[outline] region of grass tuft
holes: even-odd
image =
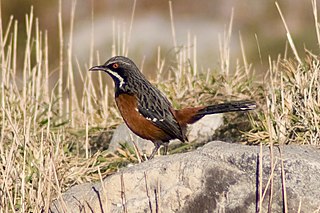
[[[298,61],[289,59],[283,59],[270,65],[269,76],[271,83],[265,87],[265,94],[266,104],[263,108],[257,115],[258,119],[252,120],[253,130],[248,135],[250,143],[259,143],[261,142],[268,143],[270,138],[278,144],[293,144],[291,143],[304,144],[319,145],[319,140],[320,134],[318,126],[319,122],[319,114],[320,106],[319,97],[320,93],[319,88],[319,74],[320,64],[319,57],[307,51],[306,57],[301,65]]]

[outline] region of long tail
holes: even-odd
[[[197,112],[197,116],[202,116],[210,114],[223,113],[228,112],[241,111],[245,111],[252,110],[256,108],[256,103],[253,101],[237,101],[233,102],[229,102],[220,104],[212,105],[206,107],[202,109]]]
[[[256,108],[256,103],[253,101],[233,101],[235,102],[230,102],[219,104],[202,107],[193,107],[185,108],[180,110],[176,110],[175,113],[176,118],[181,126],[184,127],[188,124],[192,124],[200,119],[204,116],[210,114],[224,113],[226,112],[243,111],[252,110]]]
[[[230,102],[213,105],[208,106],[204,107],[194,108],[194,113],[187,119],[185,119],[184,123],[189,124],[191,124],[197,121],[206,115],[213,114],[229,112],[242,111],[254,110],[256,107],[256,103],[253,101],[232,101],[234,102]]]

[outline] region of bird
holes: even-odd
[[[141,138],[152,141],[155,147],[148,159],[152,159],[162,144],[164,147],[164,153],[167,154],[169,141],[174,139],[178,139],[183,142],[188,141],[186,134],[188,125],[194,123],[206,115],[220,113],[252,110],[256,108],[256,102],[249,100],[235,101],[212,105],[205,106],[189,107],[181,109],[174,109],[171,103],[165,95],[145,77],[133,61],[127,57],[123,56],[115,56],[106,61],[103,65],[93,66],[88,71],[102,71],[108,74],[114,80],[114,92],[116,105],[124,121],[130,130]]]

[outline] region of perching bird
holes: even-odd
[[[204,116],[210,114],[238,111],[244,111],[256,109],[256,105],[254,101],[240,101],[230,102],[208,106],[190,107],[178,110],[174,109],[170,102],[155,86],[150,83],[133,62],[129,58],[121,56],[116,56],[109,59],[105,64],[90,68],[90,71],[103,71],[109,74],[113,79],[115,86],[115,100],[118,108],[127,126],[137,135],[144,139],[150,140],[154,143],[155,147],[148,159],[152,159],[161,145],[164,145],[165,154],[170,140],[177,139],[183,142],[187,141],[186,132],[187,125],[196,122]]]

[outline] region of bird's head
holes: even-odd
[[[137,76],[141,76],[142,74],[134,63],[134,62],[129,59],[129,58],[122,56],[116,56],[111,58],[106,62],[102,65],[96,66],[90,68],[89,71],[103,71],[107,73],[111,76],[114,81],[116,89],[125,89],[124,87],[126,86],[132,77]]]

